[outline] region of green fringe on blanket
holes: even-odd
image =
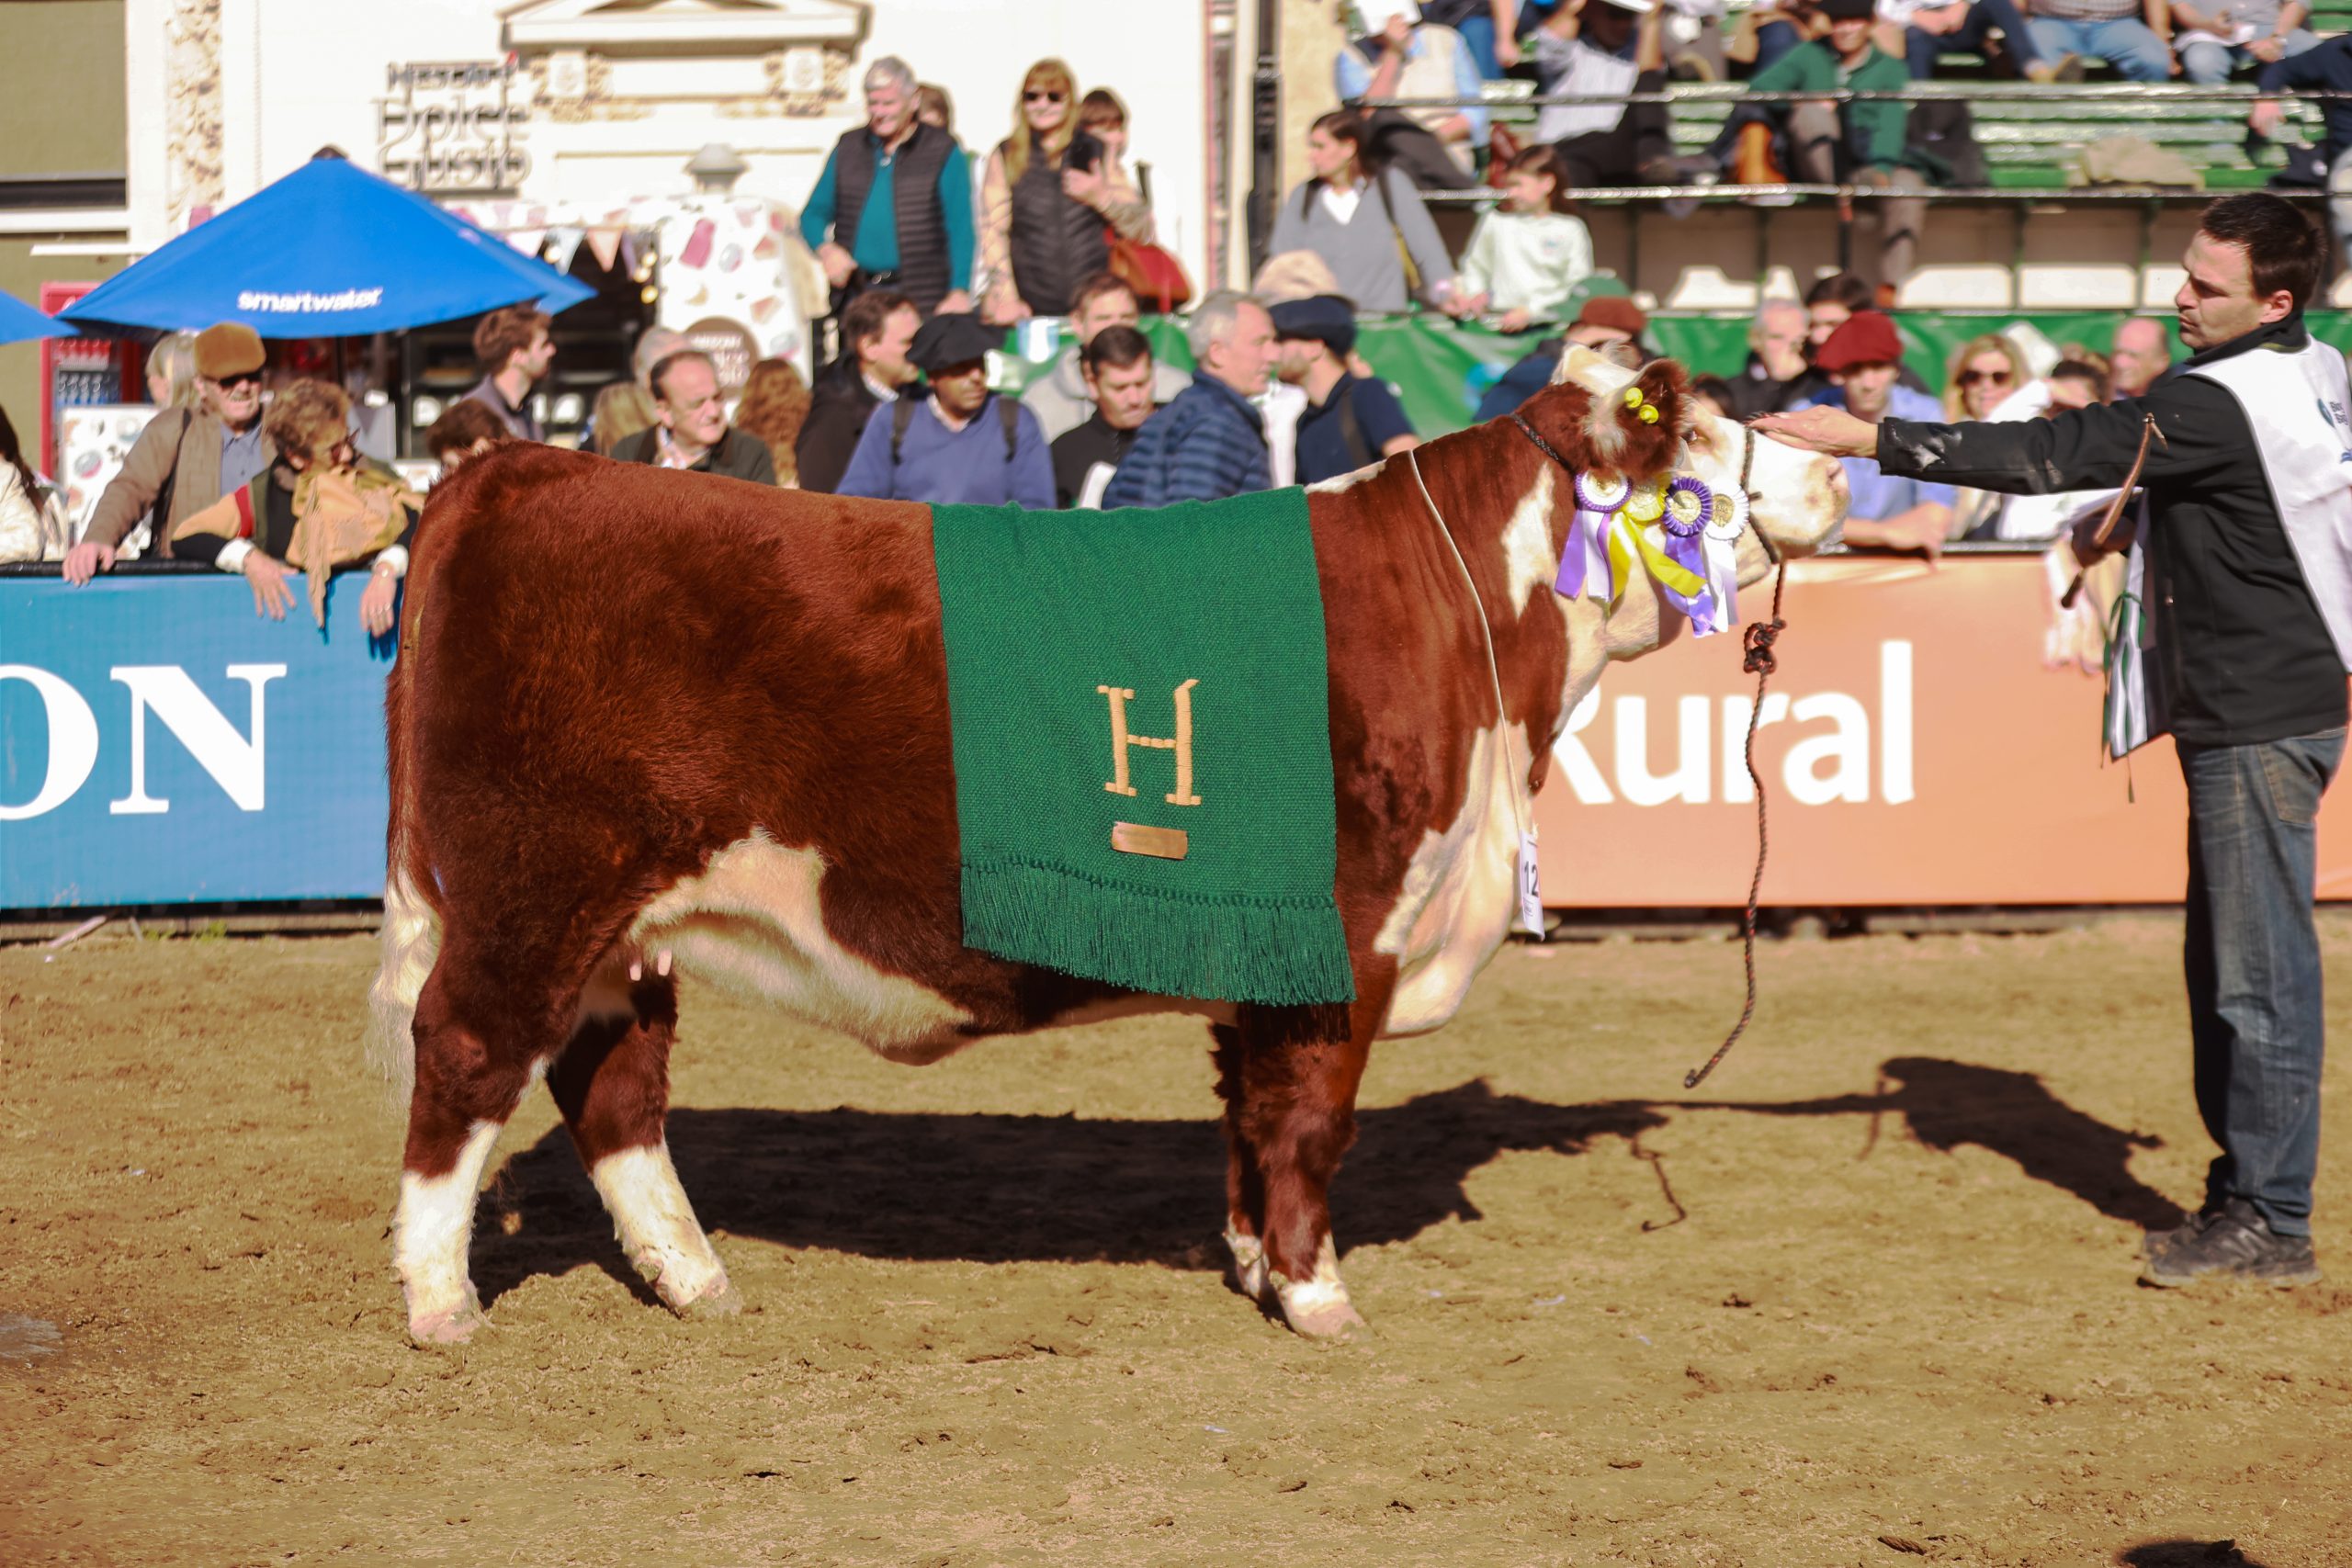
[[[1298,1006],[1353,998],[1352,975],[1339,912],[1331,900],[1277,901],[1218,900],[1179,903],[1154,890],[1095,884],[1058,868],[1021,863],[966,864],[962,871],[966,944],[1003,956],[1117,983],[1157,995]]]

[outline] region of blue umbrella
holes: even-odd
[[[79,335],[74,324],[48,315],[0,291],[0,344],[48,337],[71,337]]]
[[[439,208],[427,198],[356,167],[340,155],[323,154],[130,265],[59,314],[87,325],[196,331],[224,320],[243,322],[266,338],[353,336],[431,324],[528,300],[554,312],[591,297],[593,290]]]

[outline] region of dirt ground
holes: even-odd
[[[61,955],[0,951],[0,1562],[1067,1563],[1753,1564],[2352,1564],[2352,1206],[2340,1178],[2352,1130],[2343,1056],[2331,1066],[2319,1247],[2336,1280],[2291,1293],[2136,1287],[2138,1236],[2197,1194],[2208,1149],[2189,1097],[2176,925],[2149,918],[2050,936],[1860,939],[1769,945],[1758,1026],[1698,1095],[1679,1085],[1738,1008],[1738,950],[1722,942],[1558,945],[1507,951],[1448,1030],[1374,1052],[1358,1145],[1334,1197],[1345,1268],[1374,1337],[1337,1348],[1295,1339],[1222,1283],[1218,1145],[1203,1030],[1169,1019],[983,1044],[931,1069],[903,1068],[719,994],[685,998],[671,1138],[683,1177],[751,1309],[731,1323],[680,1325],[634,1282],[543,1093],[507,1129],[481,1205],[473,1267],[497,1332],[457,1354],[407,1347],[385,1238],[399,1135],[360,1060],[368,939],[88,941]],[[2325,923],[2338,1039],[2352,1000],[2352,921]]]

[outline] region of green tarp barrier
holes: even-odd
[[[1469,424],[1478,399],[1501,373],[1547,335],[1544,329],[1512,336],[1435,316],[1360,317],[1358,352],[1389,381],[1419,434],[1427,439]],[[1941,390],[1951,356],[1969,340],[2017,321],[2028,322],[2056,345],[2078,344],[2105,353],[2126,312],[2077,310],[1971,313],[1899,312],[1894,316],[1906,346],[1905,365],[1928,387]],[[1698,373],[1734,377],[1746,363],[1747,316],[1652,315],[1648,337],[1651,347]],[[1154,316],[1141,327],[1163,360],[1189,369],[1193,363],[1180,320]],[[2340,348],[2352,349],[2352,312],[2328,311],[2308,318],[2315,336]],[[1045,364],[1017,357],[1014,337],[1007,340],[1019,386],[1045,370]],[[1050,336],[1057,321],[1032,330],[1035,338]]]

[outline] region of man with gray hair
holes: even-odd
[[[1159,506],[1188,500],[1213,500],[1272,488],[1268,443],[1260,412],[1249,400],[1264,391],[1277,352],[1272,319],[1265,308],[1249,295],[1228,290],[1212,294],[1194,310],[1187,334],[1197,368],[1192,385],[1145,423],[1103,497],[1104,507]]]
[[[971,311],[968,290],[976,246],[968,158],[953,135],[917,118],[917,81],[905,61],[888,55],[871,63],[863,80],[868,122],[840,138],[800,217],[801,234],[820,261],[832,288],[832,313],[838,317],[857,293],[888,288],[905,295],[924,313]]]
[[[1806,306],[1792,299],[1767,299],[1758,306],[1747,335],[1750,353],[1742,372],[1731,380],[1735,406],[1727,412],[1734,417],[1744,420],[1783,409],[1791,386],[1805,375],[1809,320]]]

